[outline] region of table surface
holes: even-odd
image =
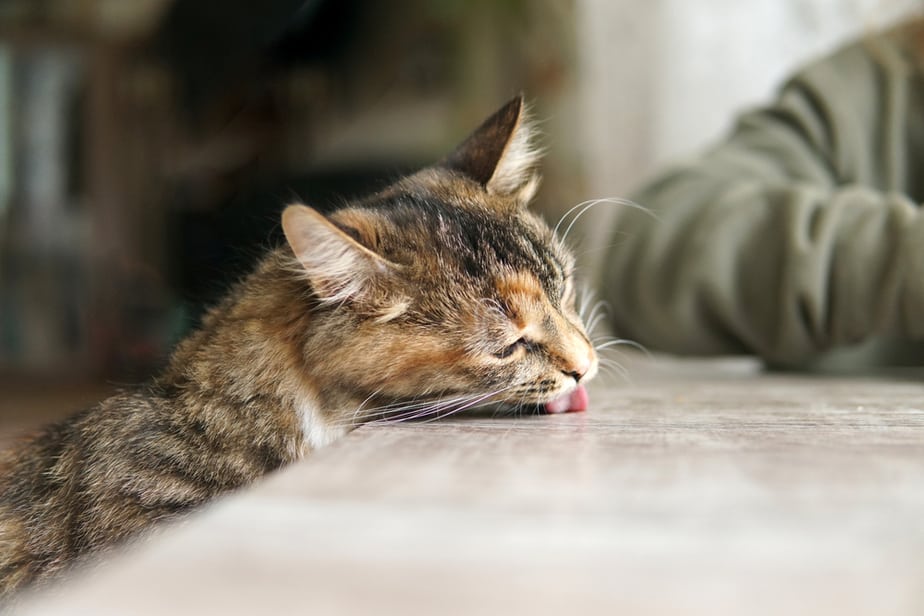
[[[333,445],[110,559],[98,568],[29,601],[21,613],[52,614],[530,614],[923,614],[924,602],[924,383],[919,377],[841,378],[762,374],[751,363],[632,360],[629,381],[591,383],[588,413],[510,418],[477,415],[430,422],[363,427]]]

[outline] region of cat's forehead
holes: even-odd
[[[496,271],[527,270],[539,277],[561,279],[564,270],[570,268],[570,256],[543,222],[536,215],[505,197],[490,194],[481,187],[451,171],[436,168],[426,170],[405,179],[366,201],[364,205],[373,216],[380,217],[384,223],[380,232],[392,234],[391,250],[438,254],[444,263],[453,263],[473,275],[489,275]]]

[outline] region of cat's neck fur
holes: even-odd
[[[179,345],[158,383],[165,391],[174,392],[178,402],[192,413],[207,413],[211,407],[260,410],[268,417],[278,416],[284,424],[287,416],[294,416],[296,423],[287,426],[291,441],[291,458],[296,459],[308,451],[328,444],[348,431],[344,426],[334,426],[329,419],[330,409],[358,403],[336,388],[336,379],[311,360],[308,350],[324,344],[321,339],[328,327],[322,327],[317,316],[318,302],[306,289],[304,280],[293,274],[292,257],[287,248],[281,248],[268,254],[254,272],[237,286],[229,296],[206,315],[201,328]]]

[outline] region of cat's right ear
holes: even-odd
[[[325,302],[335,303],[361,299],[369,293],[374,286],[376,277],[384,275],[393,265],[361,244],[317,211],[304,205],[296,204],[287,207],[282,214],[282,228],[287,241],[318,297]]]

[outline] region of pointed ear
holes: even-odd
[[[385,274],[392,264],[364,246],[317,211],[304,205],[296,204],[287,207],[282,215],[282,227],[289,246],[303,269],[315,292],[322,301],[333,303],[361,299],[371,291],[377,277]]]
[[[537,168],[541,153],[535,144],[536,131],[529,118],[522,95],[511,100],[491,116],[446,158],[441,164],[445,167],[461,172],[482,185],[489,193],[515,197],[518,202],[525,205],[534,195],[538,187],[539,179]]]

